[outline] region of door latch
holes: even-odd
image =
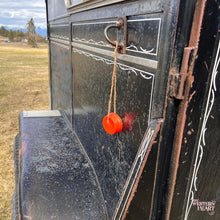
[[[118,42],[118,52],[123,54],[126,53],[127,29],[127,18],[125,17],[123,18],[119,18],[117,22],[114,24],[109,25],[105,28],[104,33],[106,39],[111,45],[115,47],[116,45],[115,41],[110,39],[108,33],[109,30],[113,28],[117,28],[118,30],[118,35],[117,33],[118,39],[116,39]]]

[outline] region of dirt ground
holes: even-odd
[[[37,48],[30,48],[27,44],[17,43],[6,43],[0,42],[0,220],[7,220],[11,219],[11,201],[14,188],[13,159],[13,143],[15,135],[19,132],[18,119],[19,113],[24,110],[49,110],[49,85],[48,62],[48,48],[46,44],[42,44]]]

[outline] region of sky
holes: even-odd
[[[2,26],[6,26],[10,28],[25,28],[27,22],[32,18],[34,19],[35,26],[38,27],[45,29],[46,27],[46,9],[45,0],[0,0],[0,27]]]

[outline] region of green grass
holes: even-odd
[[[49,87],[48,62],[48,51],[47,46],[42,45],[38,48],[30,48],[23,44],[10,44],[0,43],[0,220],[7,220],[11,219],[11,201],[14,188],[13,159],[13,143],[15,135],[19,132],[18,121],[18,116],[21,111],[26,110],[45,110],[49,109],[49,92],[48,85]]]

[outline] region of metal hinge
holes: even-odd
[[[194,47],[185,47],[181,66],[180,71],[180,73],[172,73],[170,74],[169,87],[169,95],[174,98],[180,100],[184,99],[185,93],[185,87],[188,74],[188,71],[191,64],[192,56],[194,49]]]

